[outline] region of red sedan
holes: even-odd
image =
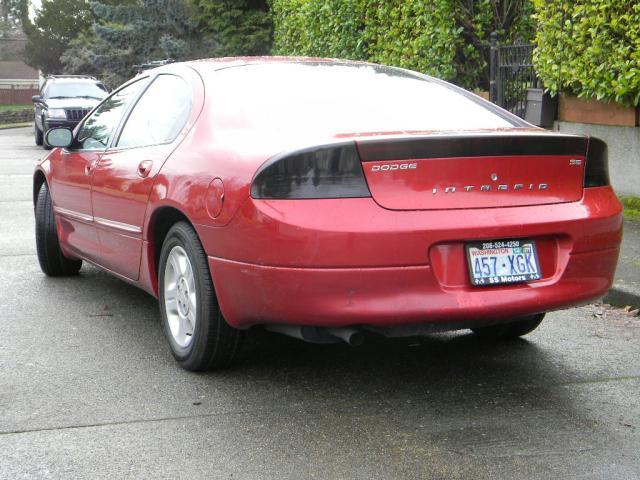
[[[313,342],[361,342],[364,329],[392,336],[467,328],[484,337],[514,337],[533,331],[549,311],[582,304],[602,296],[612,284],[622,233],[621,207],[609,183],[606,145],[598,139],[552,133],[538,129],[476,96],[443,81],[402,69],[347,61],[283,58],[247,58],[197,61],[160,67],[130,80],[97,106],[72,133],[69,129],[50,129],[45,140],[55,148],[36,169],[33,184],[38,255],[43,272],[52,276],[77,274],[85,260],[159,297],[163,329],[175,358],[185,369],[200,370],[228,365],[236,355],[244,329],[257,325]]]

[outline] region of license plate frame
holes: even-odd
[[[542,274],[539,262],[539,256],[535,240],[531,239],[500,239],[465,243],[465,252],[469,277],[472,286],[481,287],[533,282],[542,279]],[[478,276],[474,272],[479,272],[476,260],[480,260],[480,273],[485,274],[488,266],[489,274]],[[518,271],[522,265],[524,270],[515,274],[511,273],[515,267]],[[495,261],[482,262],[482,258],[492,259],[496,257]],[[498,274],[498,271],[502,272],[509,270],[510,274]],[[519,254],[523,258],[514,258]],[[525,256],[530,253],[531,259]],[[531,271],[531,267],[535,267],[535,271]],[[515,256],[510,260],[509,255]]]

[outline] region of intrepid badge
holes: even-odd
[[[431,190],[433,195],[443,192],[445,193],[468,192],[476,191],[485,192],[494,190],[499,191],[517,190],[538,191],[550,189],[548,183],[541,183],[537,184],[531,183],[529,184],[517,183],[515,184],[499,184],[495,186],[489,185],[466,185],[461,187],[451,186],[437,188],[435,187]]]
[[[515,184],[499,184],[494,186],[490,185],[479,185],[479,189],[477,185],[466,185],[461,187],[449,186],[442,188],[437,188],[435,187],[431,190],[433,195],[438,194],[441,190],[445,193],[455,193],[459,191],[470,192],[475,191],[486,192],[494,190],[501,191],[516,190],[526,190],[530,191],[541,190],[547,190],[550,186],[546,183],[530,183],[526,184],[522,183],[517,183]],[[490,175],[491,180],[496,181],[498,180],[498,176],[495,172]]]

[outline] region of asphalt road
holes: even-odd
[[[640,318],[598,305],[554,313],[527,339],[498,344],[481,342],[465,332],[406,340],[372,340],[360,348],[309,345],[274,334],[255,332],[248,340],[242,364],[222,373],[194,374],[181,370],[173,361],[161,333],[155,299],[87,265],[76,279],[49,279],[40,272],[36,259],[31,194],[31,172],[43,150],[34,147],[31,129],[0,131],[0,478],[205,478],[262,479],[529,478],[631,479],[640,478]]]

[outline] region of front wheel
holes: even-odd
[[[520,337],[529,333],[536,329],[544,319],[545,315],[546,314],[542,313],[522,318],[505,323],[483,327],[473,328],[472,331],[477,335],[484,338],[493,339],[504,339]]]
[[[60,247],[58,238],[54,213],[50,195],[47,184],[43,183],[39,191],[35,208],[36,226],[36,240],[37,254],[40,266],[43,272],[49,276],[63,276],[74,275],[78,273],[82,265],[82,261],[65,257]]]
[[[194,229],[187,222],[179,222],[170,229],[161,249],[159,268],[159,297],[163,331],[169,343],[173,356],[184,369],[195,371],[223,368],[232,364],[238,352],[243,332],[228,325],[223,317],[218,305],[205,252]]]
[[[49,127],[43,117],[42,123],[43,127],[42,133],[43,131],[43,141],[41,145],[42,145],[45,150],[51,150],[53,147],[48,144],[46,140],[46,134],[49,129]]]
[[[35,144],[38,146],[42,146],[43,144],[44,139],[44,135],[43,131],[38,128],[36,124],[34,127],[35,131]]]

